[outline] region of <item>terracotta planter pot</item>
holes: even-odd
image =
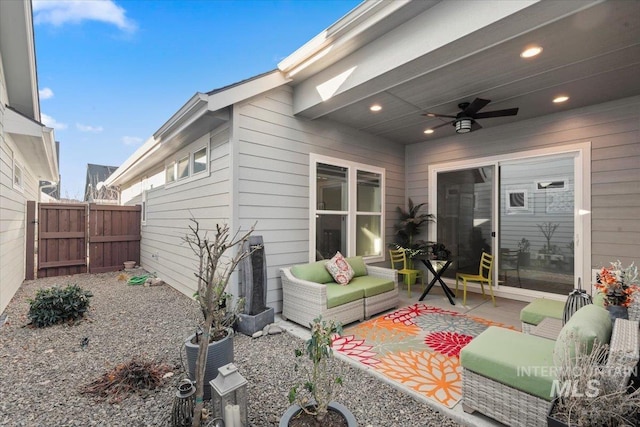
[[[328,410],[331,411],[336,412],[342,415],[346,421],[346,425],[349,427],[357,427],[358,425],[356,420],[352,413],[343,405],[336,402],[330,402],[328,406]],[[279,423],[279,427],[288,427],[290,420],[296,416],[302,409],[299,405],[295,404],[287,409],[281,418]]]
[[[135,267],[136,263],[135,261],[125,261],[124,264],[124,268],[127,269],[133,269]]]
[[[207,400],[211,399],[211,389],[209,382],[217,377],[219,368],[234,361],[233,329],[228,328],[226,337],[221,340],[209,343],[206,363],[204,383],[204,399]],[[199,348],[199,343],[191,343],[196,334],[189,336],[185,343],[185,347],[187,356],[187,361],[190,378],[195,381],[195,375],[196,365]]]

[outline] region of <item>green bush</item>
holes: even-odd
[[[89,291],[85,291],[77,285],[69,285],[63,289],[55,286],[51,288],[38,290],[35,299],[29,300],[30,304],[30,309],[28,315],[34,325],[38,327],[44,327],[68,320],[74,320],[83,317],[89,306],[89,298],[94,295]]]

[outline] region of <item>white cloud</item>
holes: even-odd
[[[143,140],[142,138],[130,136],[125,136],[122,138],[122,142],[126,145],[136,145],[140,144]]]
[[[79,124],[81,123],[76,123],[76,127],[79,131],[83,132],[87,132],[98,133],[103,131],[103,127],[101,126],[94,127],[94,126]]]
[[[39,94],[40,100],[44,100],[52,98],[54,95],[53,91],[50,88],[46,87],[44,88],[39,90]]]
[[[67,129],[68,125],[64,123],[57,122],[54,118],[43,113],[41,113],[41,119],[43,124],[48,127],[53,128],[56,130],[62,130]]]
[[[86,20],[98,21],[114,25],[123,31],[132,32],[136,30],[137,26],[135,22],[126,17],[126,10],[118,5],[112,0],[89,1],[81,0],[33,0],[34,24],[47,23],[58,26],[68,23],[78,24]]]

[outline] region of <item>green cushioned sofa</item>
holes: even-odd
[[[281,274],[283,294],[283,306],[282,317],[286,320],[290,320],[306,327],[319,315],[326,319],[332,319],[340,322],[345,325],[354,321],[362,320],[380,312],[397,307],[399,302],[397,271],[391,269],[367,265],[361,257],[348,257],[347,261],[354,270],[354,276],[348,285],[342,286],[335,282],[325,267],[326,260],[303,264],[281,269]]]
[[[478,411],[510,426],[546,426],[546,413],[550,405],[558,358],[566,353],[576,336],[590,349],[595,340],[610,344],[610,351],[607,366],[615,368],[612,372],[630,373],[640,358],[639,344],[640,336],[638,322],[618,319],[613,328],[608,313],[604,308],[592,304],[579,309],[562,329],[556,341],[503,328],[489,327],[460,351],[463,381],[462,396],[463,409],[468,412]],[[629,381],[629,376],[619,378],[622,385]]]

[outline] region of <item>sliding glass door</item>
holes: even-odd
[[[437,215],[436,219],[438,242],[443,244],[451,251],[454,262],[450,268],[445,272],[444,277],[454,277],[457,272],[477,273],[482,251],[492,253],[492,243],[493,221],[492,217],[494,170],[494,166],[482,166],[466,169],[456,170],[439,173],[437,179]]]
[[[575,209],[574,192],[574,156],[553,156],[513,162],[500,162],[500,169],[499,264],[499,284],[503,285],[566,295],[574,288],[574,213]]]
[[[482,252],[486,251],[494,256],[494,283],[499,288],[537,291],[567,295],[575,286],[582,264],[575,261],[583,258],[584,248],[575,244],[576,237],[582,235],[584,224],[578,215],[577,189],[576,182],[582,171],[576,167],[582,160],[578,151],[547,155],[509,156],[465,163],[431,166],[431,191],[437,195],[429,209],[436,215],[436,222],[431,229],[430,239],[444,244],[452,253],[453,263],[444,276],[453,279],[457,272],[477,273]]]

